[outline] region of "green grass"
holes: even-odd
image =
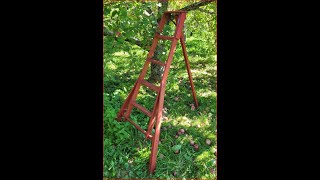
[[[187,50],[198,100],[199,102],[199,108],[192,111],[190,104],[194,103],[189,83],[188,76],[182,54],[181,46],[178,44],[168,78],[164,106],[167,110],[167,120],[163,121],[160,139],[162,142],[159,146],[156,170],[154,175],[149,175],[148,169],[151,141],[145,139],[144,135],[127,122],[118,122],[114,120],[121,106],[134,84],[139,75],[147,55],[147,52],[136,46],[125,44],[118,45],[110,39],[105,39],[104,66],[106,74],[104,80],[104,176],[108,178],[191,178],[212,179],[216,179],[216,174],[210,172],[210,168],[216,170],[216,91],[216,58],[209,46],[197,38],[192,37],[187,39]],[[155,97],[153,92],[146,89],[141,89],[138,98],[139,103],[151,110]],[[134,108],[132,112],[131,118],[146,130],[148,119],[145,115]],[[200,146],[199,151],[195,151],[189,142],[192,138]],[[186,133],[175,139],[176,132],[181,128],[185,129]],[[173,146],[181,145],[180,154],[174,154]],[[210,139],[213,143],[209,146],[205,143],[206,139]],[[177,173],[175,177],[171,174],[175,171]]]

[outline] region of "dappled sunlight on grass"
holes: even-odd
[[[142,158],[149,158],[150,156],[150,148],[144,148],[139,151],[138,152],[139,157]]]
[[[195,158],[195,161],[201,161],[205,160],[209,157],[210,153],[207,151],[205,151],[203,152]]]
[[[216,93],[211,91],[207,91],[205,92],[201,92],[199,95],[199,96],[204,97],[215,96],[216,98]]]
[[[183,126],[190,127],[191,123],[192,120],[184,116],[183,117],[179,117],[175,119],[171,120],[174,122],[178,123]]]

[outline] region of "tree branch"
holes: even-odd
[[[192,4],[178,10],[184,11],[199,10],[207,13],[212,14],[215,12],[211,12],[207,10],[199,8],[213,2],[216,2],[216,0],[205,0]],[[149,48],[147,45],[143,45],[141,41],[139,39],[135,38],[126,38],[125,41],[129,42],[138,46],[146,50]],[[161,10],[166,10],[168,6],[168,0],[158,0],[158,2],[162,4],[162,8],[159,8],[158,16],[160,16],[157,18],[161,18]],[[106,36],[110,36],[115,38],[116,39],[115,33],[109,31],[104,27],[103,31],[103,35]],[[151,15],[150,10],[152,13],[153,17],[155,14],[148,8],[147,10]],[[112,3],[107,3],[110,4]]]
[[[201,11],[202,12],[210,14],[214,14],[215,13],[208,10],[200,8],[197,8],[199,9],[195,9]]]
[[[217,1],[215,0],[205,0],[198,2],[187,6],[183,8],[179,9],[179,11],[188,11],[195,10],[202,6],[204,6],[210,3],[215,2]]]
[[[127,38],[124,40],[130,43],[134,44],[142,48],[143,49],[147,50],[148,48],[148,46],[147,45],[143,45],[141,41],[139,39],[132,37],[134,38]],[[103,31],[103,35],[106,36],[113,37],[114,39],[118,39],[117,38],[114,32],[109,31],[104,27]]]

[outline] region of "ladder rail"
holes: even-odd
[[[149,172],[153,173],[155,169],[156,165],[156,160],[158,148],[160,134],[160,130],[162,121],[161,120],[162,116],[162,112],[164,101],[165,90],[167,77],[169,72],[170,68],[166,68],[171,66],[174,53],[175,52],[178,41],[179,38],[180,40],[181,32],[183,27],[183,23],[186,17],[186,13],[182,13],[179,18],[176,18],[177,24],[177,28],[175,34],[175,38],[172,43],[171,46],[165,69],[163,73],[163,77],[162,78],[160,87],[161,87],[159,95],[159,104],[157,108],[157,116],[155,120],[155,132],[152,139],[152,146],[150,158],[149,163]]]
[[[156,48],[158,44],[158,40],[159,40],[157,36],[157,32],[154,36],[154,38],[151,46],[150,47],[149,54],[148,52],[147,58],[150,58],[151,59],[154,54],[155,50],[155,48]],[[168,18],[168,14],[163,14],[158,27],[159,27],[158,31],[159,29],[159,33],[162,32],[163,29]]]
[[[198,106],[198,102],[196,96],[196,92],[194,86],[194,84],[192,78],[192,74],[190,68],[190,66],[187,54],[186,47],[184,39],[184,35],[182,34],[180,38],[180,41],[181,45],[184,58],[184,59],[186,66],[189,79],[191,88],[192,90],[193,99],[195,103],[195,107],[197,108]]]
[[[163,74],[160,87],[160,93],[162,92],[161,88],[165,89],[167,77],[169,72],[170,66],[171,65],[173,56],[176,48],[177,42],[177,36],[181,35],[182,34],[178,34],[177,31],[182,30],[183,26],[181,29],[181,24],[177,23],[177,27],[175,33],[174,40],[172,41],[170,51],[166,62],[166,66],[164,71]],[[152,118],[149,123],[147,131],[147,135],[150,134],[154,126],[155,121],[160,118],[161,120],[161,117],[156,117],[158,118]],[[164,100],[161,101],[161,94],[159,98],[160,99],[156,99],[159,101],[160,107],[162,103],[163,105]],[[158,107],[156,111],[157,112],[162,111],[163,106],[159,109]],[[185,17],[184,15],[184,19],[180,22],[184,22]],[[156,107],[157,106],[154,106],[154,110]]]

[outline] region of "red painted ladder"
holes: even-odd
[[[147,139],[152,139],[152,146],[150,159],[149,164],[149,172],[153,174],[156,166],[156,160],[159,140],[161,123],[163,105],[164,101],[166,82],[168,75],[173,56],[175,51],[178,40],[180,40],[187,69],[191,86],[194,102],[195,100],[195,106],[198,107],[198,103],[195,91],[186,50],[186,46],[184,40],[184,36],[182,31],[186,17],[186,11],[166,11],[163,15],[159,23],[159,28],[154,37],[150,50],[143,68],[138,79],[135,84],[127,98],[121,108],[117,116],[118,121],[124,120],[129,122],[133,125],[140,131],[145,134]],[[136,102],[136,99],[141,85],[145,86],[152,90],[157,92],[156,100],[152,111],[151,112],[141,105]],[[161,86],[156,86],[152,84],[144,79],[148,69],[150,63],[154,63],[165,67],[160,85]],[[159,40],[168,40],[172,41],[167,61],[164,63],[157,60],[152,59],[154,53],[157,46]],[[145,114],[150,117],[150,119],[147,130],[143,129],[135,123],[129,118],[133,107],[138,109]],[[174,37],[164,36],[160,34],[171,15],[174,15],[176,23],[175,22],[176,28]],[[155,124],[155,132],[152,136],[152,130],[154,127]]]

